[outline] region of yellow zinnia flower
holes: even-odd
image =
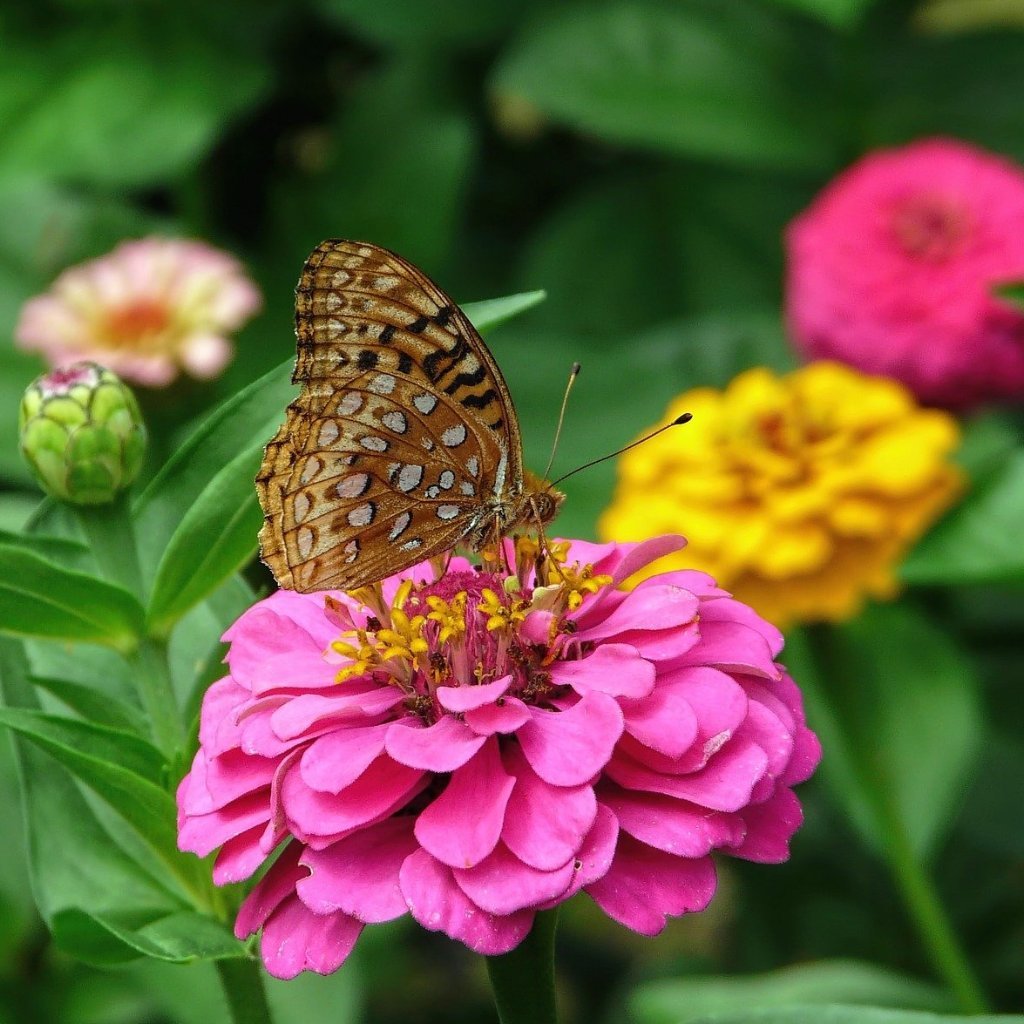
[[[707,388],[692,390],[673,400],[662,422],[667,424],[686,410],[694,414],[685,430],[667,432],[621,457],[616,498],[600,519],[599,531],[604,539],[637,540],[677,531],[689,538],[688,548],[670,557],[675,566],[702,569],[777,625],[816,620],[843,620],[855,614],[866,596],[890,598],[897,589],[894,568],[907,549],[962,490],[964,478],[948,458],[959,442],[958,423],[947,413],[918,407],[908,390],[890,379],[870,377],[837,363],[817,362],[781,377],[762,367],[739,374],[724,391]]]

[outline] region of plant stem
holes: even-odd
[[[947,915],[927,869],[913,850],[905,829],[896,816],[890,814],[887,828],[886,853],[903,898],[936,970],[945,980],[955,995],[962,1011],[967,1014],[982,1014],[990,1011],[986,997]]]
[[[272,1018],[258,961],[248,958],[244,959],[224,959],[216,961],[217,972],[229,1009],[229,1018],[232,1024],[272,1024]]]
[[[176,753],[184,747],[186,740],[185,726],[174,694],[169,665],[166,641],[145,638],[128,660],[135,672],[137,689],[150,722],[153,740],[171,764]]]
[[[106,579],[125,588],[139,600],[143,600],[143,584],[136,549],[134,534],[128,510],[127,498],[123,495],[110,504],[91,506],[72,506],[82,527],[101,574]]]
[[[554,946],[558,910],[539,913],[529,934],[517,948],[504,955],[487,958],[488,971],[501,1024],[557,1024],[554,966]]]

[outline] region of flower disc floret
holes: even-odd
[[[227,633],[229,674],[210,688],[203,703],[199,751],[178,792],[180,846],[203,856],[219,848],[213,875],[218,884],[242,881],[273,860],[238,912],[237,935],[261,932],[263,960],[275,976],[335,969],[346,958],[363,926],[406,914],[486,955],[503,954],[524,939],[536,914],[585,890],[611,917],[646,935],[660,931],[668,916],[704,909],[715,891],[714,850],[762,862],[783,860],[801,815],[791,787],[809,775],[820,757],[817,742],[804,723],[799,692],[776,660],[780,633],[697,571],[673,572],[624,590],[623,582],[683,543],[678,537],[631,545],[560,542],[543,555],[507,541],[503,561],[512,571],[477,570],[457,556],[440,577],[427,562],[354,595],[277,593],[247,611]]]
[[[887,599],[896,593],[895,567],[907,549],[962,491],[962,476],[949,459],[960,438],[956,421],[943,411],[919,409],[909,391],[893,380],[868,377],[839,363],[819,362],[782,376],[760,367],[740,374],[722,391],[702,387],[673,400],[661,423],[669,423],[685,409],[694,412],[684,440],[670,431],[627,453],[620,461],[617,495],[598,523],[602,535],[638,539],[672,529],[686,530],[689,547],[659,567],[690,565],[705,570],[772,621],[783,626],[794,621],[841,620],[854,615],[867,595]]]

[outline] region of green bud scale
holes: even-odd
[[[26,390],[20,406],[20,446],[26,460],[44,490],[53,497],[78,505],[108,504],[135,479],[143,463],[147,435],[134,394],[114,373],[92,362],[80,362],[66,368],[54,370],[39,377]]]

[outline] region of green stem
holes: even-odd
[[[954,930],[927,870],[913,849],[902,823],[893,815],[889,815],[886,840],[886,853],[903,898],[936,970],[945,980],[955,995],[963,1012],[967,1014],[983,1014],[990,1011],[986,997]]]
[[[231,1024],[273,1024],[258,961],[251,959],[224,959],[215,961],[218,975],[228,1005]]]
[[[537,915],[532,930],[518,947],[505,955],[487,958],[488,971],[501,1024],[557,1024],[554,965],[554,946],[558,909],[543,912]]]
[[[151,726],[154,741],[172,764],[177,752],[185,746],[186,738],[185,728],[173,689],[166,641],[144,638],[129,659],[135,675],[135,683]]]
[[[91,506],[72,506],[86,537],[101,574],[106,579],[125,588],[138,599],[143,600],[143,583],[136,550],[134,533],[129,514],[127,498],[123,495],[110,504]]]

